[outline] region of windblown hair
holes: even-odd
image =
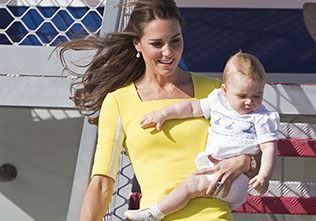
[[[264,67],[258,58],[250,54],[239,52],[234,55],[230,57],[225,66],[223,73],[223,83],[227,83],[227,82],[230,78],[230,76],[235,75],[239,73],[246,76],[250,79],[257,82],[264,83],[266,80]]]
[[[156,19],[176,19],[182,28],[183,21],[178,8],[173,0],[138,0],[138,1],[126,4],[119,5],[118,7],[134,7],[133,11],[131,14],[130,19],[125,29],[121,32],[108,34],[104,37],[93,36],[87,38],[77,39],[62,43],[57,46],[59,50],[59,57],[64,69],[74,74],[68,67],[64,57],[64,53],[69,50],[79,51],[88,50],[97,50],[91,62],[85,66],[87,69],[83,75],[80,75],[80,81],[72,84],[71,89],[74,93],[72,99],[82,115],[89,117],[90,124],[97,124],[98,120],[98,112],[106,95],[111,92],[128,85],[143,75],[145,68],[145,63],[142,57],[136,58],[137,52],[133,43],[134,40],[140,41],[143,34],[144,29],[148,23]]]

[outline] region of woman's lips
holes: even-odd
[[[173,63],[174,59],[170,60],[159,60],[158,59],[159,63],[167,65],[171,65],[169,64]]]

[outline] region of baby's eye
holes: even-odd
[[[246,98],[246,95],[239,95],[239,98],[244,99]]]

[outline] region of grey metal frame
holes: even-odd
[[[97,127],[89,124],[87,118],[85,118],[82,133],[79,150],[77,160],[75,172],[70,200],[67,217],[67,221],[74,221],[80,219],[80,212],[82,203],[86,189],[88,185],[94,156],[96,140],[97,136]]]

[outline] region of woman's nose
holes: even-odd
[[[163,56],[170,57],[172,54],[172,50],[168,44],[166,44],[163,49],[163,53],[162,51]]]

